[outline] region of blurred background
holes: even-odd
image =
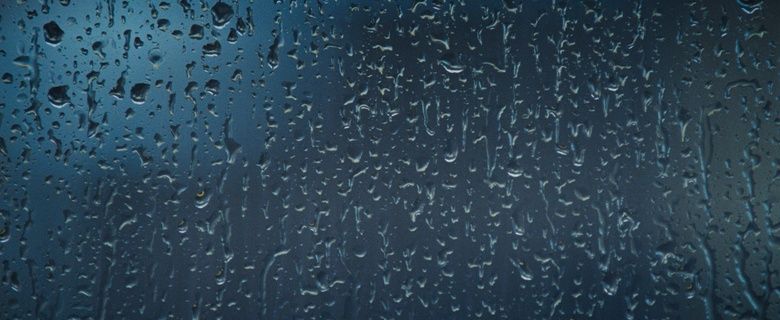
[[[780,319],[780,110],[778,106],[780,3],[759,0],[687,1],[345,1],[341,0],[211,1],[119,1],[19,0],[0,3],[0,319]]]

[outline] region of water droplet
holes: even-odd
[[[742,11],[748,14],[752,14],[756,12],[762,8],[764,0],[735,0]]]
[[[198,24],[192,24],[190,28],[189,34],[188,34],[191,39],[197,40],[202,39],[204,36],[204,27]]]
[[[229,5],[225,3],[220,1],[215,4],[211,9],[212,19],[215,28],[220,29],[224,27],[232,18],[234,14],[233,8]]]
[[[70,102],[70,98],[68,95],[69,86],[65,85],[59,86],[51,87],[48,92],[48,98],[53,107],[60,108],[66,106]]]
[[[51,21],[43,25],[45,41],[49,44],[53,46],[59,45],[63,41],[64,32],[59,26],[58,24],[53,21]]]
[[[147,95],[150,88],[150,85],[146,83],[137,83],[132,86],[131,91],[131,100],[136,104],[142,104],[146,102]]]

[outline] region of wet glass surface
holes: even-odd
[[[683,1],[345,1],[323,0],[231,1],[0,1],[0,319],[780,319],[780,94],[776,85],[779,77],[780,3],[763,0]]]

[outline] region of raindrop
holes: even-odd
[[[136,104],[144,104],[146,101],[147,95],[150,88],[150,85],[146,83],[137,83],[132,86],[131,91],[131,100]]]
[[[762,8],[764,0],[735,0],[742,11],[748,14],[752,14],[756,12]]]
[[[219,81],[214,79],[211,79],[206,82],[204,90],[211,95],[217,95],[219,91],[220,86],[220,82]]]
[[[70,102],[70,98],[68,95],[69,86],[65,85],[59,86],[51,87],[48,92],[48,98],[53,107],[60,108],[66,106]]]
[[[234,14],[234,12],[231,6],[225,3],[220,1],[215,4],[211,9],[212,19],[215,28],[220,29],[224,27],[232,18]]]
[[[188,34],[190,38],[197,40],[202,39],[204,36],[204,27],[198,24],[192,24],[190,28],[189,34]]]
[[[50,45],[55,46],[61,43],[64,35],[64,31],[60,28],[58,24],[53,21],[51,21],[43,25],[45,41]]]

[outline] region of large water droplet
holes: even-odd
[[[212,16],[212,20],[215,28],[220,29],[224,27],[232,18],[234,14],[234,12],[231,6],[223,2],[217,2],[211,9]]]
[[[145,103],[148,92],[150,88],[150,85],[146,83],[136,83],[131,89],[131,100],[136,104],[141,104]]]
[[[752,14],[761,9],[764,1],[762,0],[736,0],[737,3],[742,11],[748,14]]]
[[[60,28],[58,24],[53,21],[51,21],[43,25],[45,41],[49,44],[55,46],[61,43],[64,35],[64,31]]]
[[[70,98],[68,95],[69,86],[65,85],[60,86],[56,86],[49,89],[48,94],[48,98],[52,105],[57,108],[61,108],[65,106],[70,102]]]

